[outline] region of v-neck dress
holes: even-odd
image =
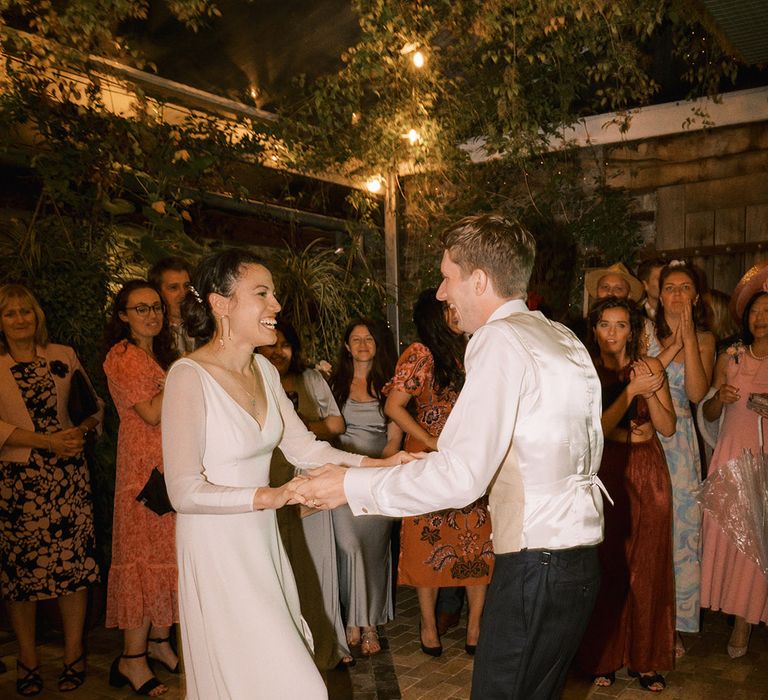
[[[186,674],[186,698],[200,700],[294,697],[310,700],[327,697],[326,688],[311,656],[311,636],[301,615],[295,580],[278,532],[274,510],[252,511],[252,501],[256,488],[268,486],[271,455],[277,445],[298,468],[310,468],[328,462],[359,466],[360,457],[341,452],[316,439],[302,424],[281,386],[277,372],[265,358],[255,354],[253,363],[263,376],[268,402],[262,426],[243,409],[202,366],[187,358],[177,361],[167,375],[162,417],[165,472],[170,499],[177,512],[176,548],[178,565],[181,632]]]

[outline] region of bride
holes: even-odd
[[[299,470],[334,461],[351,467],[390,466],[408,459],[402,452],[387,460],[377,460],[336,450],[307,430],[282,389],[278,373],[267,359],[253,352],[254,348],[276,342],[276,315],[280,311],[271,274],[259,258],[246,251],[232,249],[212,254],[200,264],[182,307],[186,332],[198,341],[199,348],[173,365],[166,380],[162,419],[165,474],[170,500],[178,514],[176,535],[181,630],[188,699],[274,698],[286,693],[309,700],[328,697],[325,686],[313,663],[311,634],[301,616],[294,577],[277,531],[275,509],[291,503],[306,503],[294,490],[302,475],[275,489],[267,485],[272,450],[277,446]]]

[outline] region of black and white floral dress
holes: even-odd
[[[98,581],[99,571],[96,559],[91,492],[88,470],[82,455],[72,458],[58,456],[46,450],[32,449],[27,463],[0,461],[0,592],[5,600],[31,601],[57,597],[72,593]],[[57,414],[56,388],[51,371],[68,371],[65,364],[57,360],[50,363],[42,357],[33,361],[16,363],[10,369],[37,433],[53,433],[62,429]]]

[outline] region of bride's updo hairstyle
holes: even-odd
[[[243,273],[243,267],[252,264],[265,265],[264,260],[256,254],[246,250],[233,248],[220,251],[207,256],[200,263],[193,274],[192,286],[183,299],[181,309],[184,327],[189,336],[198,340],[198,347],[214,338],[216,330],[216,319],[209,302],[209,294],[216,293],[225,297],[230,297],[237,281]]]

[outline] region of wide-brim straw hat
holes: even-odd
[[[585,288],[588,294],[594,298],[597,296],[597,288],[600,279],[606,275],[611,274],[620,275],[630,286],[629,298],[634,301],[639,301],[644,292],[644,287],[641,281],[632,275],[626,266],[620,262],[604,268],[595,268],[588,271],[585,276]]]
[[[735,288],[731,300],[731,312],[737,320],[741,320],[746,306],[750,299],[757,293],[764,290],[768,291],[768,258],[756,264],[745,273]]]

